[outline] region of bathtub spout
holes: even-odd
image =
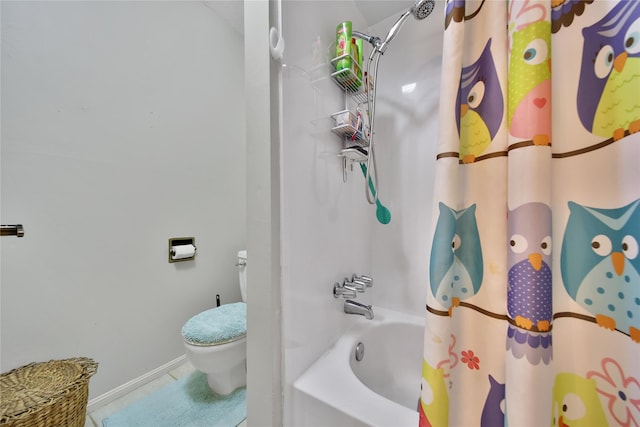
[[[365,318],[370,320],[374,318],[374,314],[371,305],[364,305],[352,300],[346,300],[344,304],[344,312],[348,314],[356,314],[365,316]]]

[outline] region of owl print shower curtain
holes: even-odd
[[[558,426],[640,426],[640,1],[572,0],[450,0],[446,4],[440,122],[432,232],[428,238],[429,268],[419,426]]]

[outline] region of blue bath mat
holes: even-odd
[[[241,388],[226,396],[217,395],[209,389],[206,375],[200,372],[194,372],[189,375],[157,391],[104,419],[102,423],[104,427],[234,427],[241,423],[246,417],[246,388]]]

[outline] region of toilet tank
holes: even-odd
[[[246,302],[247,266],[247,252],[248,251],[244,250],[239,251],[237,256],[238,258],[237,262],[239,277],[239,281],[241,293],[242,301]]]

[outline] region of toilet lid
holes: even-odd
[[[195,345],[207,346],[228,343],[243,338],[246,334],[246,303],[242,302],[222,305],[205,311],[194,316],[185,323],[182,329],[183,338],[190,344]]]

